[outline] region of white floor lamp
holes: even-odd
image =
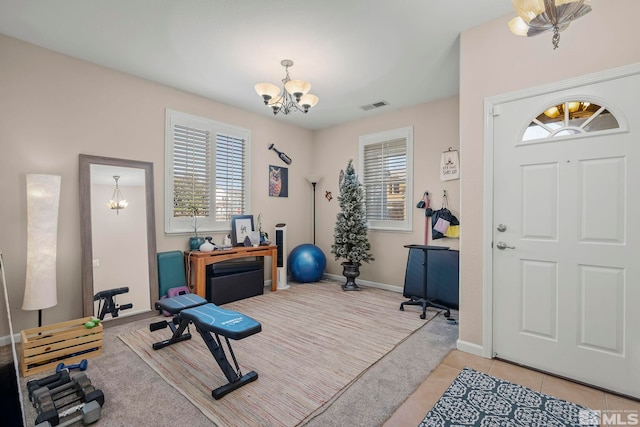
[[[38,310],[38,327],[42,326],[42,310],[57,305],[56,272],[57,238],[57,231],[61,177],[53,175],[27,174],[26,179],[27,203],[27,264],[25,288],[22,310]]]

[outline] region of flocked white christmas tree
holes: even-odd
[[[340,174],[340,195],[338,199],[341,210],[337,215],[337,219],[334,231],[334,243],[331,248],[331,253],[335,255],[335,259],[345,259],[347,263],[351,263],[357,272],[353,279],[359,275],[358,267],[364,262],[368,263],[374,259],[370,252],[370,243],[367,236],[368,227],[367,226],[364,189],[358,179],[351,160],[349,160],[346,170]],[[354,280],[350,280],[346,272],[348,266],[343,263],[348,281],[342,288],[346,290],[354,290],[359,289]]]

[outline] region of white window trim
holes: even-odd
[[[403,138],[406,139],[407,157],[406,161],[407,165],[407,169],[406,174],[407,178],[406,185],[406,216],[404,221],[396,221],[384,220],[368,221],[368,226],[370,230],[401,231],[409,232],[413,230],[412,216],[413,176],[413,125],[401,128],[370,134],[359,137],[359,151],[358,174],[361,178],[363,176],[364,160],[364,146],[371,144],[376,144],[384,142]]]
[[[211,132],[214,147],[211,158],[212,165],[211,188],[215,188],[215,134],[222,134],[234,135],[245,140],[245,180],[244,184],[245,192],[245,212],[251,212],[251,134],[249,130],[173,110],[166,109],[165,128],[165,204],[164,208],[165,220],[165,234],[175,235],[180,234],[194,235],[193,218],[173,218],[173,128],[176,123],[208,130]],[[213,205],[210,211],[211,216],[207,219],[198,217],[198,234],[202,235],[207,232],[226,232],[231,231],[231,221],[215,221],[215,194],[212,194],[211,201]]]

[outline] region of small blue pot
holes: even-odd
[[[189,246],[191,251],[194,251],[199,250],[200,245],[202,245],[205,241],[206,240],[202,237],[190,237],[189,240]]]

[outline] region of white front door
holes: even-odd
[[[494,111],[493,254],[493,352],[497,357],[640,398],[640,75],[636,74],[593,84],[496,105]],[[575,100],[591,101],[607,108],[618,119],[621,129],[527,141],[523,141],[523,132],[535,117],[549,106]]]

